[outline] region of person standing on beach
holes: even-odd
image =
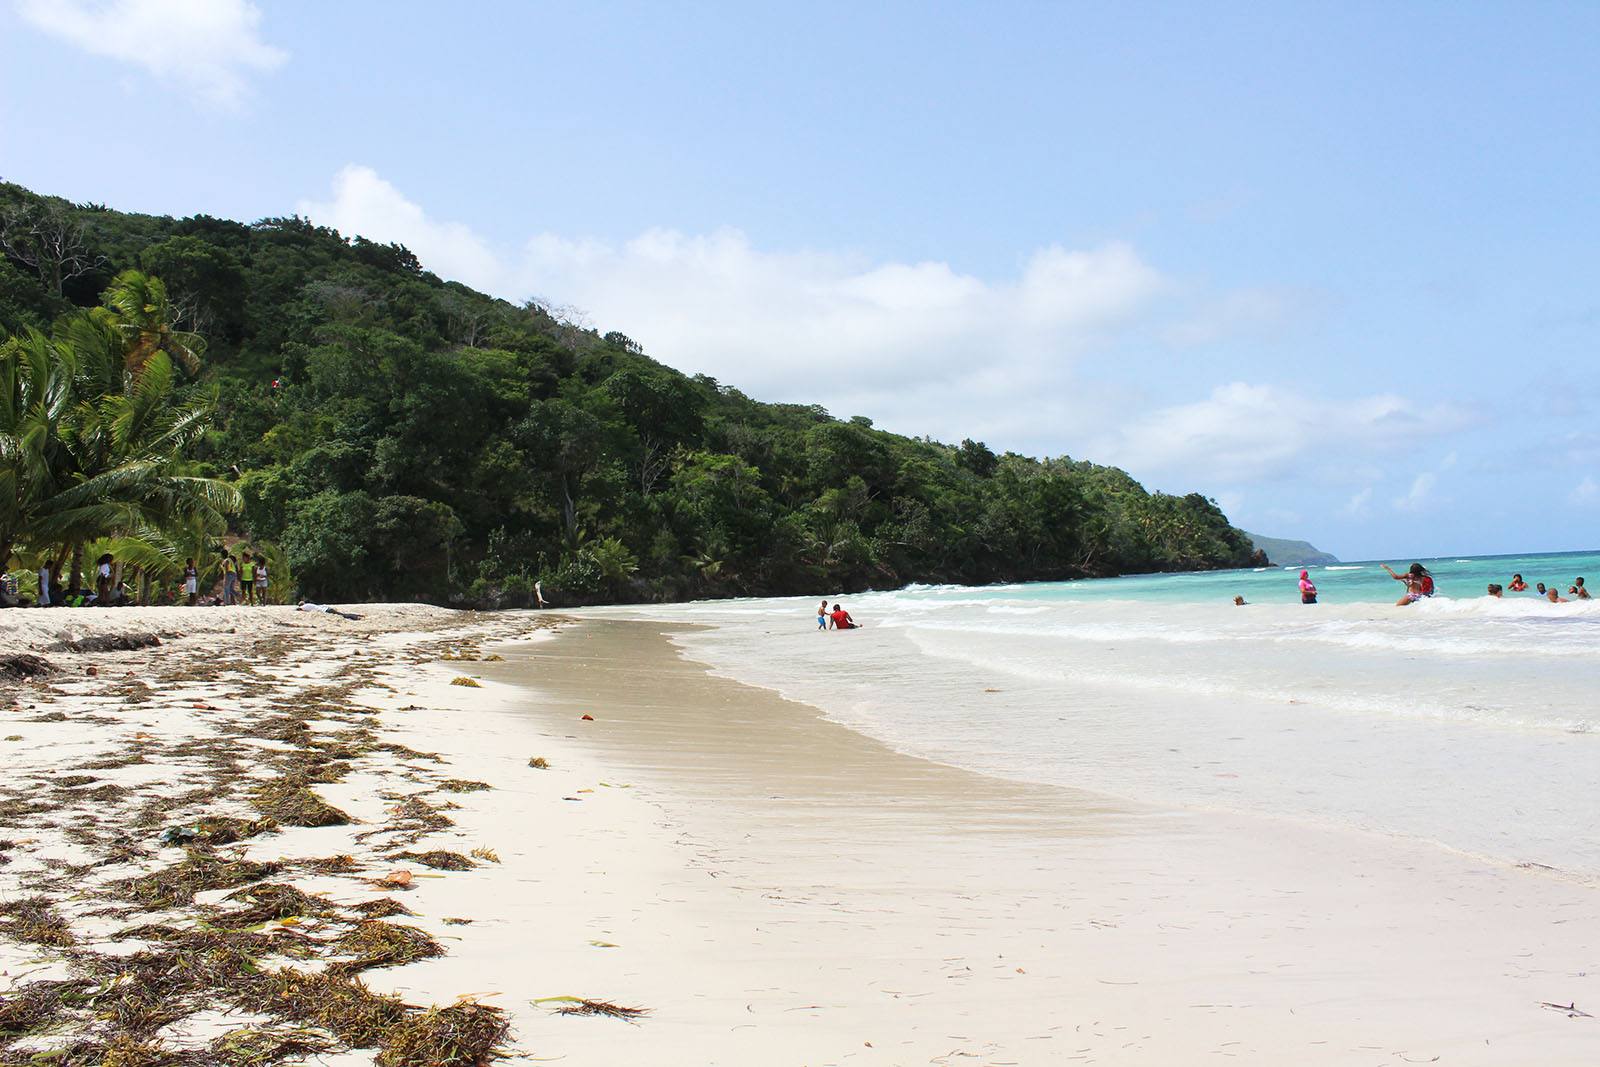
[[[534,589],[537,605],[540,609],[546,607],[547,603],[542,595],[542,580],[536,580]]]
[[[114,559],[111,553],[105,553],[97,560],[96,577],[96,603],[103,607],[109,603],[112,564]]]
[[[267,561],[263,554],[257,552],[256,557],[255,587],[258,603],[264,606],[268,603],[269,578]]]
[[[255,566],[253,554],[247,551],[242,554],[239,566],[240,585],[244,604],[253,606],[255,602]]]
[[[238,579],[235,559],[231,553],[224,553],[222,560],[222,577],[223,581],[222,600],[223,605],[236,605],[238,592],[237,585]]]
[[[198,572],[193,557],[186,559],[186,565],[183,574],[183,589],[187,599],[188,606],[196,606],[198,596]]]
[[[51,560],[47,559],[39,567],[38,578],[39,585],[38,606],[47,607],[51,605],[50,592],[50,585],[53,564]]]
[[[826,600],[824,599],[819,606],[817,616],[818,629],[826,629],[829,621],[829,614]]]
[[[1398,574],[1386,563],[1380,565],[1395,579],[1404,582],[1407,592],[1395,605],[1404,606],[1434,595],[1434,584],[1432,576],[1420,562],[1414,562],[1405,574]]]
[[[1301,570],[1298,584],[1303,604],[1317,604],[1317,590],[1314,584],[1309,578],[1307,570]]]

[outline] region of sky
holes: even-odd
[[[659,361],[767,401],[811,404],[903,434],[1122,466],[1152,490],[1212,496],[1236,525],[1359,560],[1600,548],[1600,196],[1600,5],[1589,3],[1167,3],[459,4],[356,0],[0,0],[0,177],[43,192],[129,211],[253,220],[298,213],[346,234],[406,244],[433,272],[516,302],[537,299],[602,332],[621,330]]]

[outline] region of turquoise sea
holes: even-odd
[[[1600,552],[1421,560],[1435,576],[1438,596],[1411,606],[1394,606],[1403,588],[1374,562],[1308,568],[1322,596],[1316,606],[1299,603],[1297,567],[983,587],[919,587],[828,599],[845,603],[863,629],[817,632],[814,596],[586,610],[585,614],[696,624],[673,633],[688,656],[745,683],[775,689],[901,751],[1002,777],[1076,788],[1174,808],[1222,810],[1362,830],[1588,881],[1600,880],[1600,600],[1553,604],[1528,594],[1485,597],[1488,582],[1508,583],[1513,572],[1566,590],[1580,574],[1600,583]],[[1402,572],[1412,559],[1386,561]]]

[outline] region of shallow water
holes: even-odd
[[[815,631],[815,598],[755,599],[593,610],[597,614],[700,624],[674,638],[717,672],[815,705],[829,717],[909,753],[1011,779],[1079,787],[1155,803],[1285,817],[1423,839],[1506,862],[1545,864],[1588,879],[1600,878],[1600,604],[1550,604],[1528,595],[1495,600],[1477,595],[1488,580],[1505,582],[1513,571],[1566,586],[1585,569],[1600,575],[1600,556],[1584,555],[1429,561],[1442,595],[1404,608],[1391,603],[1400,586],[1375,564],[1311,569],[1323,602],[1299,605],[1294,573],[1277,569],[976,588],[919,588],[849,597],[845,603],[865,628],[845,633]]]

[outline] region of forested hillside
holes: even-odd
[[[216,398],[209,433],[173,439],[166,474],[231,487],[174,526],[154,511],[105,510],[96,524],[30,529],[24,516],[7,566],[30,565],[59,546],[137,541],[147,573],[170,582],[190,554],[210,569],[224,540],[266,547],[306,597],[333,600],[420,598],[488,603],[524,603],[537,579],[555,603],[848,591],[918,582],[979,583],[1247,565],[1251,544],[1205,496],[1149,494],[1123,471],[1082,461],[997,455],[979,441],[951,445],[879,432],[864,418],[841,420],[816,407],[762,403],[706,376],[688,377],[654,361],[622,333],[582,329],[540,304],[514,305],[431,275],[406,248],[349,238],[296,217],[245,224],[200,216],[175,220],[75,204],[0,184],[0,331],[10,365],[31,345],[71,360],[69,331],[90,320],[124,270],[159,280],[140,309],[96,312],[104,329],[128,331],[128,315],[165,318],[141,328],[166,340],[195,334],[193,366],[170,359],[169,404]],[[14,381],[7,440],[19,441],[27,399]],[[131,369],[105,395],[151,389],[147,377]],[[50,493],[84,477],[79,468],[60,468]]]

